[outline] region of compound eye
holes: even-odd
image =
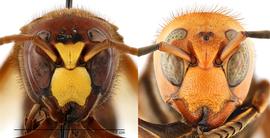
[[[184,66],[185,66],[183,59],[180,58],[173,55],[167,53],[161,52],[161,57],[160,62],[161,60],[161,67],[163,74],[167,80],[171,83],[176,86],[180,86],[184,77],[185,70]]]
[[[167,37],[165,41],[170,43],[171,42],[174,40],[181,40],[185,38],[186,38],[187,34],[187,31],[186,30],[182,28],[178,28],[178,29],[173,30]]]
[[[88,35],[89,39],[93,42],[101,42],[105,40],[106,39],[108,38],[106,37],[105,33],[100,30],[96,28],[93,28],[88,31]]]
[[[103,51],[98,54],[93,58],[91,60],[87,65],[86,67],[91,75],[92,81],[94,85],[99,87],[102,88],[103,92],[106,92],[111,84],[113,79],[113,76],[115,72],[115,61],[112,48],[107,50]]]
[[[227,77],[229,85],[229,86],[234,87],[240,84],[245,78],[247,74],[249,67],[249,53],[247,45],[243,42],[240,47],[240,48],[236,53],[231,56],[228,62],[227,67]]]
[[[237,33],[235,30],[231,29],[227,31],[226,30],[225,35],[226,37],[229,41],[236,37]]]
[[[51,37],[51,33],[48,31],[44,30],[37,33],[37,35],[43,40],[47,42],[49,42]]]

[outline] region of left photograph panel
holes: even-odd
[[[108,21],[86,9],[74,8],[72,0],[62,0],[63,4],[62,8],[58,8],[41,15],[20,28],[20,32],[14,35],[6,34],[0,37],[0,47],[4,47],[9,43],[13,43],[11,51],[0,67],[0,137],[22,137],[26,138],[35,137],[77,138],[86,137],[104,138],[105,137],[136,137],[138,130],[138,110],[137,106],[138,80],[138,73],[136,65],[131,57],[138,54],[137,49],[124,44],[123,37],[118,32],[118,27]]]

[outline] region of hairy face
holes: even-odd
[[[69,117],[68,121],[74,121],[79,120],[87,116],[92,108],[103,101],[109,95],[115,72],[118,66],[118,54],[116,50],[110,48],[99,53],[87,61],[83,61],[83,57],[86,53],[94,48],[96,44],[102,42],[107,39],[122,41],[121,37],[117,33],[115,27],[104,20],[94,16],[84,11],[79,11],[75,9],[66,9],[64,10],[55,11],[35,20],[31,23],[23,28],[22,30],[24,34],[38,35],[48,46],[47,49],[51,52],[56,53],[57,58],[56,61],[52,61],[48,55],[41,49],[30,42],[24,42],[21,51],[21,63],[22,73],[24,76],[24,83],[27,88],[28,94],[34,102],[45,104],[49,109],[53,109],[52,118],[59,121],[67,116]]]
[[[220,62],[220,53],[224,48],[236,35],[236,31],[242,31],[243,29],[239,22],[230,16],[215,12],[191,12],[186,14],[176,17],[163,28],[157,40],[157,42],[165,41],[183,50],[196,62],[191,64],[182,59],[171,54],[158,51],[154,53],[154,65],[158,86],[161,94],[164,101],[170,102],[176,111],[183,115],[186,121],[194,125],[199,125],[203,126],[207,129],[215,128],[223,124],[230,115],[244,100],[247,95],[253,72],[253,50],[247,39],[240,44],[240,49],[236,52],[229,56],[230,57],[221,63]]]

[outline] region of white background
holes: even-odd
[[[254,1],[240,0],[218,0],[220,1],[212,0],[74,0],[74,7],[84,8],[100,15],[119,27],[119,32],[125,39],[126,44],[135,47],[140,47],[152,44],[156,37],[157,32],[160,28],[173,13],[177,13],[178,10],[192,9],[192,7],[206,7],[210,8],[216,6],[225,7],[232,10],[233,13],[240,14],[241,22],[243,22],[246,30],[261,30],[270,29],[270,8],[267,0],[258,0]],[[0,4],[0,36],[15,34],[19,33],[19,28],[29,22],[33,19],[47,12],[65,6],[65,0],[3,0]],[[256,76],[261,79],[263,78],[270,80],[270,40],[254,40],[256,53]],[[3,61],[12,45],[4,45],[4,47],[0,47],[0,66]],[[140,71],[142,70],[146,57],[136,58]],[[0,130],[0,134],[4,132]],[[0,111],[4,111],[1,108]]]

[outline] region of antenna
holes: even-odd
[[[70,8],[68,9],[72,8],[72,2],[73,4],[72,0],[66,0],[66,8]]]

